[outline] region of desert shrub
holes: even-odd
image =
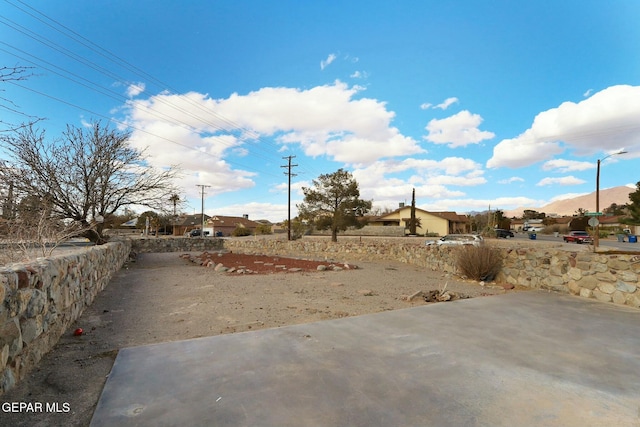
[[[236,227],[231,233],[231,235],[235,237],[248,236],[252,234],[251,230],[245,227]]]
[[[484,245],[482,246],[462,246],[457,253],[456,262],[456,266],[461,273],[468,278],[474,280],[493,280],[500,270],[502,266],[502,258],[499,251],[489,246]]]
[[[266,224],[260,224],[256,227],[255,232],[255,233],[261,235],[265,235],[272,234],[272,229],[270,225]]]

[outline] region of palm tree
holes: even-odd
[[[169,200],[173,203],[173,216],[176,217],[176,214],[177,204],[180,200],[180,196],[176,194],[172,194]]]

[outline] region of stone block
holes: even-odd
[[[602,292],[597,289],[593,291],[593,296],[598,300],[604,302],[611,302],[612,300],[612,298],[610,294],[607,294]]]
[[[593,296],[593,291],[589,289],[583,288],[582,287],[579,294],[581,297],[588,298],[592,298]]]
[[[626,262],[618,258],[613,258],[608,261],[608,267],[611,269],[619,271],[629,270],[629,262]]]
[[[591,263],[586,261],[578,261],[576,264],[576,268],[583,271],[589,271],[591,268]]]
[[[0,378],[0,391],[5,391],[9,390],[15,386],[16,380],[12,370],[10,367],[6,367]]]
[[[567,286],[571,294],[578,295],[579,295],[582,288],[581,288],[575,280],[570,280],[567,284]]]
[[[607,271],[608,272],[602,272],[595,275],[596,279],[602,282],[614,283],[618,280],[617,279],[615,275]]]
[[[27,317],[33,317],[43,312],[46,302],[46,294],[40,290],[34,289],[30,300],[27,305],[26,313],[25,313]]]
[[[616,287],[615,285],[610,283],[603,282],[598,285],[597,289],[605,294],[612,294],[616,291]]]
[[[5,344],[0,352],[0,371],[4,371],[5,367],[6,368],[9,355],[9,345]]]
[[[638,278],[638,274],[635,273],[631,271],[622,271],[618,272],[617,277],[621,280],[625,282],[629,282],[636,283],[639,281]]]
[[[23,346],[23,342],[20,329],[17,322],[17,319],[11,319],[0,328],[0,347],[5,347],[3,346],[8,345],[9,349],[9,357],[13,357],[21,351]]]
[[[581,278],[578,282],[579,286],[586,289],[592,290],[596,289],[597,286],[599,282],[596,278],[596,277],[592,275],[588,275]]]
[[[636,291],[637,290],[637,286],[632,284],[629,284],[619,280],[616,284],[616,289],[619,291],[626,293],[632,293]]]
[[[567,273],[570,278],[574,280],[578,280],[582,278],[582,270],[581,270],[577,268],[570,268]]]
[[[614,303],[623,305],[627,303],[626,302],[625,294],[619,291],[615,291],[612,295],[612,299]]]
[[[20,326],[22,335],[22,339],[24,343],[28,345],[30,343],[41,334],[43,330],[42,325],[42,316],[37,317],[28,319],[24,319],[20,322]]]
[[[626,295],[626,304],[636,308],[640,308],[640,295],[637,294],[637,292],[635,293],[630,295]]]

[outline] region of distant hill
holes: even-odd
[[[522,217],[524,209],[530,209],[539,212],[543,212],[548,215],[555,214],[562,216],[568,216],[572,215],[580,208],[590,211],[595,211],[596,203],[595,191],[589,194],[573,198],[559,200],[540,207],[522,207],[504,212],[506,217]],[[619,186],[600,190],[600,209],[601,211],[614,203],[621,205],[629,203],[629,194],[635,191],[635,188],[624,186]]]

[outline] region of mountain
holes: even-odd
[[[596,197],[595,191],[589,194],[572,198],[560,200],[550,203],[541,207],[520,207],[513,210],[504,211],[506,217],[522,217],[524,209],[530,209],[539,212],[543,212],[548,215],[571,216],[580,208],[593,212],[596,207]],[[600,201],[599,206],[601,211],[614,203],[621,205],[629,203],[629,194],[635,192],[635,187],[621,186],[600,190]]]

